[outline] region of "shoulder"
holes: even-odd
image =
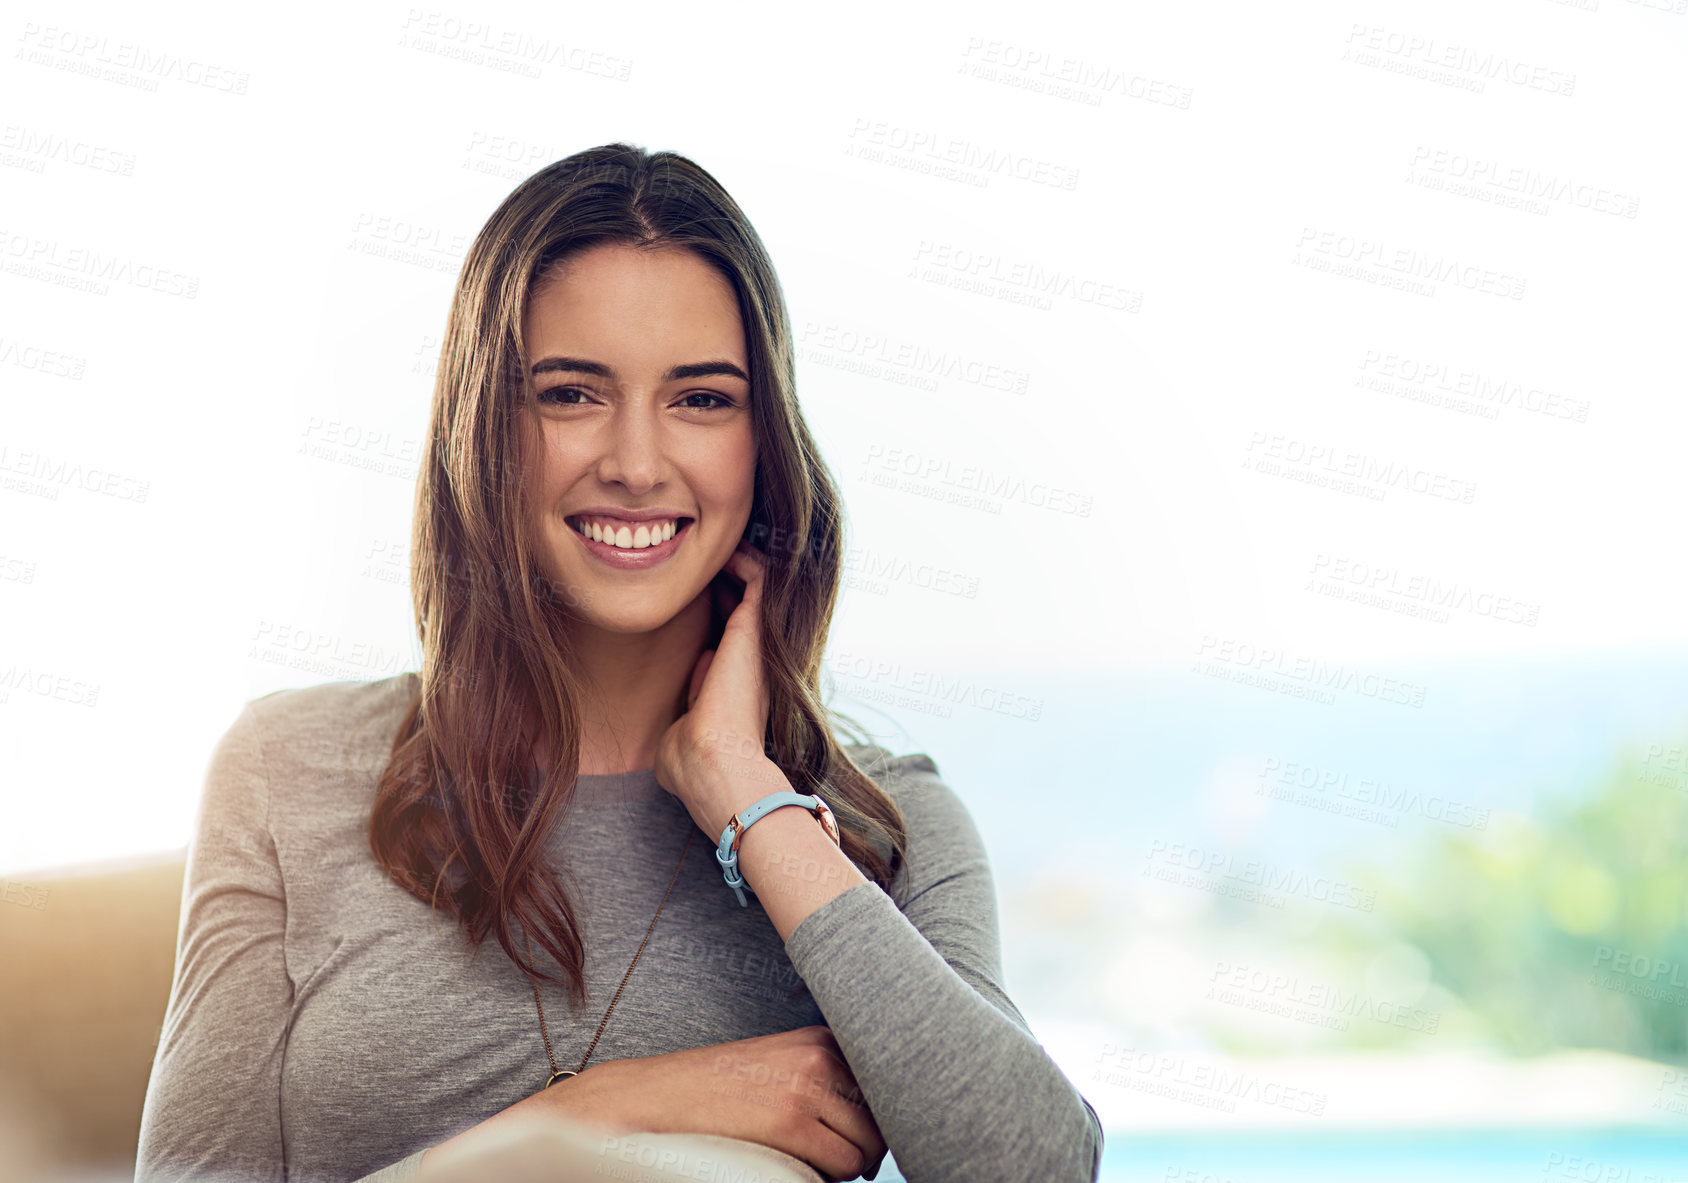
[[[840,744],[842,751],[865,773],[882,785],[888,782],[899,783],[919,773],[926,773],[934,777],[938,776],[937,766],[929,755],[922,753],[894,755],[887,749],[873,744]]]
[[[964,800],[942,775],[932,757],[925,753],[894,755],[889,750],[873,745],[845,744],[841,748],[899,807],[908,833],[906,877],[916,889],[963,866],[977,868],[988,863],[982,836]]]
[[[953,821],[967,816],[967,810],[961,799],[943,777],[932,757],[924,753],[895,755],[885,748],[870,744],[841,744],[846,755],[898,805],[912,825],[915,819],[908,814],[940,821]]]
[[[247,749],[260,755],[265,778],[275,793],[303,799],[319,788],[338,798],[350,787],[372,785],[390,758],[398,728],[419,686],[419,676],[412,671],[377,680],[335,681],[271,692],[249,700],[228,733]]]
[[[389,721],[395,729],[419,687],[419,676],[412,671],[382,679],[361,681],[345,680],[274,691],[250,700],[241,714],[271,745],[283,740],[292,745],[319,743],[345,745],[384,731]],[[389,747],[392,735],[384,735]]]

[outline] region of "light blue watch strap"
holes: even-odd
[[[788,805],[798,805],[813,811],[834,843],[839,843],[838,829],[831,810],[819,796],[802,794],[789,789],[767,795],[731,818],[719,841],[716,856],[726,883],[735,893],[741,906],[749,906],[743,891],[750,887],[738,870],[738,846],[743,834],[751,825],[776,809]]]

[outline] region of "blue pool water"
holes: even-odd
[[[1116,1131],[1107,1137],[1099,1183],[1580,1183],[1675,1183],[1688,1180],[1688,1133],[1641,1127],[1605,1129],[1449,1130],[1300,1133],[1296,1132],[1147,1134]],[[889,1156],[873,1183],[906,1183]]]
[[[1553,1183],[1560,1180],[1581,1183],[1663,1183],[1688,1179],[1688,1128],[1680,1132],[1645,1128],[1607,1129],[1546,1128],[1523,1130],[1345,1132],[1311,1135],[1298,1132],[1154,1135],[1118,1133],[1107,1138],[1100,1183],[1384,1183]]]

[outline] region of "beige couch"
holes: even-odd
[[[131,860],[53,873],[0,874],[0,1183],[32,1183],[53,1178],[132,1179],[145,1089],[171,986],[186,848]],[[616,1177],[657,1180],[697,1170],[700,1156],[749,1168],[743,1175],[773,1183],[823,1183],[820,1174],[796,1158],[757,1144],[719,1137],[645,1134],[620,1142]],[[533,1128],[488,1148],[486,1162],[428,1162],[437,1183],[469,1183],[478,1178],[545,1183],[570,1177],[562,1166],[587,1143],[567,1129]],[[605,1174],[598,1150],[581,1177]]]

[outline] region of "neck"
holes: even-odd
[[[604,775],[654,768],[659,741],[670,725],[683,713],[691,674],[708,639],[712,614],[708,588],[665,624],[647,633],[615,633],[580,625],[572,635],[575,660],[588,690],[581,704],[580,775]],[[535,746],[535,760],[543,767],[548,748],[542,736]]]

